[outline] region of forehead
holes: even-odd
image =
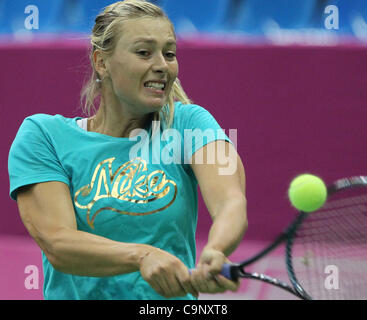
[[[174,32],[170,23],[167,19],[161,18],[152,18],[141,18],[129,20],[124,22],[122,26],[122,32],[121,36],[119,40],[119,44],[124,45],[128,45],[136,42],[142,39],[149,39],[154,40],[157,42],[175,42],[175,36]]]

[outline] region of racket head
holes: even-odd
[[[367,299],[367,177],[360,176],[338,180],[328,187],[328,198],[326,204],[317,211],[310,213],[300,212],[296,220],[289,229],[286,251],[286,263],[289,277],[295,290],[306,299],[329,300]]]

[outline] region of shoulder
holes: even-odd
[[[196,104],[183,104],[180,102],[176,102],[175,104],[174,117],[174,122],[179,126],[184,126],[188,124],[188,123],[200,121],[204,118],[204,119],[209,116],[210,117],[212,116],[208,110],[201,106]]]
[[[205,108],[199,105],[195,104],[183,104],[180,102],[176,102],[175,105],[175,115],[179,116],[186,115],[186,116],[190,115],[194,113],[201,112],[208,112]]]
[[[47,131],[52,131],[61,126],[65,124],[68,120],[72,120],[71,119],[63,117],[64,116],[58,114],[56,115],[52,115],[40,113],[26,117],[25,119],[24,119],[20,129],[37,129],[37,128],[42,131],[46,130]]]
[[[195,104],[189,104],[175,103],[175,109],[174,120],[178,126],[184,126],[182,127],[190,126],[196,126],[200,127],[205,126],[205,123],[213,123],[217,126],[216,121],[212,113],[205,108],[199,105]]]
[[[40,114],[34,114],[26,117],[21,124],[16,134],[15,140],[19,142],[20,141],[34,141],[48,137],[56,136],[61,133],[65,132],[65,126],[67,123],[68,119],[60,115],[54,115],[44,114],[38,113]]]
[[[58,114],[54,115],[39,113],[38,114],[34,114],[25,118],[24,121],[25,122],[27,121],[36,123],[40,125],[54,124],[66,120],[66,118],[61,115]]]

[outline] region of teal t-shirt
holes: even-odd
[[[229,140],[212,115],[202,107],[192,104],[186,105],[176,102],[175,107],[174,120],[170,130],[165,129],[163,125],[154,121],[147,131],[141,130],[132,138],[119,138],[85,130],[78,126],[77,121],[82,117],[68,118],[61,115],[36,114],[26,118],[21,125],[10,149],[8,163],[10,186],[10,197],[16,201],[17,189],[22,186],[49,181],[59,181],[68,185],[75,212],[78,230],[84,231],[117,241],[128,243],[142,243],[152,245],[175,255],[189,268],[194,268],[196,256],[195,234],[197,222],[197,181],[188,162],[194,152],[206,144],[215,140]],[[108,277],[89,277],[66,274],[55,270],[43,252],[44,292],[44,299],[129,299],[140,300],[166,299],[154,291],[138,272]],[[175,299],[195,299],[192,295]]]

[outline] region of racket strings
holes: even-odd
[[[301,226],[297,231],[292,248],[292,263],[298,281],[306,291],[314,299],[367,299],[367,194],[359,191],[358,195],[351,197],[344,194],[349,192],[341,192],[342,195],[335,195],[335,201],[330,201],[322,210],[309,214]]]

